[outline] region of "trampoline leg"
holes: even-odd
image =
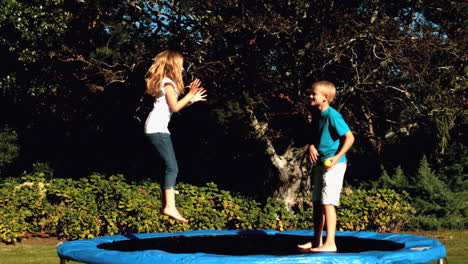
[[[60,257],[60,264],[65,264],[69,261],[67,259]]]
[[[444,264],[444,260],[443,259],[439,259],[437,262],[437,264]]]

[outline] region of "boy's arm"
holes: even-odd
[[[331,163],[330,166],[327,167],[330,168],[337,164],[338,162],[343,156],[349,150],[353,144],[355,140],[354,136],[351,131],[349,131],[343,135],[344,140],[342,145],[338,153],[334,156],[330,158],[329,159]]]
[[[314,144],[314,139],[318,138],[317,131],[317,126],[318,128],[317,120],[313,117],[317,115],[312,115],[307,118],[310,118],[307,123],[308,123],[306,127],[306,133],[309,145],[308,151],[309,157],[310,162],[313,164],[317,163],[319,160],[319,154],[317,149],[315,145]]]
[[[318,161],[319,155],[318,151],[317,150],[313,144],[310,144],[309,149],[309,158],[312,163],[316,163]]]

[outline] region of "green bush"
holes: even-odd
[[[396,232],[402,228],[408,221],[410,217],[415,211],[408,201],[408,197],[406,193],[400,194],[395,191],[390,189],[352,190],[347,188],[341,193],[340,204],[337,208],[337,215],[338,219],[337,226],[337,230],[342,231],[361,231],[365,230],[383,232]],[[313,216],[313,203],[309,200],[303,200],[296,204],[293,208],[295,212],[295,220],[293,224],[294,229],[310,229],[314,226],[312,222]]]
[[[341,195],[341,204],[338,210],[338,214],[339,224],[337,229],[342,231],[347,230],[359,231],[366,230],[374,230],[380,232],[397,232],[408,222],[411,215],[415,213],[414,209],[408,201],[408,195],[405,193],[400,194],[393,190],[389,189],[373,189],[369,190],[358,190],[348,195]]]
[[[440,162],[440,166],[437,171],[437,175],[442,181],[446,182],[449,188],[454,192],[462,193],[468,189],[468,175],[467,171],[468,167],[468,147],[461,143],[453,143],[447,150]]]
[[[407,193],[412,197],[411,202],[412,206],[416,209],[416,213],[410,217],[407,227],[411,229],[436,230],[442,228],[467,228],[468,222],[466,217],[468,208],[464,192],[454,192],[454,185],[449,186],[452,180],[456,180],[456,182],[463,182],[462,176],[463,171],[457,163],[451,162],[449,167],[443,167],[443,172],[457,172],[452,175],[441,175],[432,170],[426,157],[422,157],[418,169],[414,174],[406,174],[399,166],[395,171],[394,175],[390,176],[382,167],[383,172],[380,178],[372,184],[375,186],[400,190]],[[462,162],[466,163],[466,159]]]
[[[292,220],[291,225],[291,229],[298,230],[308,230],[313,229],[313,203],[310,198],[306,199],[302,199],[298,200],[296,204],[291,207],[295,217]]]
[[[8,127],[0,128],[0,176],[2,171],[5,167],[13,162],[13,160],[19,156],[20,146],[19,148],[17,132]]]
[[[18,239],[24,236],[29,228],[29,226],[26,220],[26,216],[21,208],[17,206],[20,203],[21,197],[17,197],[15,192],[15,188],[18,184],[18,181],[10,180],[3,183],[0,192],[0,241],[8,243],[12,243],[18,241]]]
[[[79,180],[65,179],[47,179],[46,166],[38,165],[33,173],[24,174],[21,180],[5,180],[0,186],[0,211],[3,216],[0,220],[0,241],[11,243],[19,240],[29,233],[45,234],[65,239],[83,239],[120,233],[176,232],[181,231],[212,229],[216,230],[227,229],[249,230],[260,229],[286,230],[291,229],[312,229],[312,203],[308,201],[299,201],[293,208],[293,213],[287,211],[283,202],[270,198],[262,204],[254,200],[220,189],[213,183],[208,183],[204,186],[198,187],[180,182],[176,187],[179,193],[176,197],[178,206],[183,215],[190,220],[189,225],[179,222],[159,213],[161,209],[161,190],[159,184],[152,182],[143,182],[135,184],[128,184],[122,175],[114,175],[108,176],[96,174]],[[342,205],[338,210],[340,230],[362,230],[395,231],[405,223],[408,214],[412,213],[411,207],[404,201],[404,197],[390,190],[371,190],[369,191],[357,191],[353,194],[342,194]]]

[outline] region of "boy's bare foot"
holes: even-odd
[[[337,251],[337,249],[336,245],[331,246],[323,245],[316,248],[312,248],[311,247],[310,252],[315,253],[327,253],[325,252],[332,253],[336,253]]]
[[[321,239],[317,241],[306,242],[308,243],[297,245],[298,249],[307,251],[311,251],[309,250],[315,247],[319,247],[323,245],[323,243]]]
[[[298,248],[302,250],[308,250],[312,248],[312,242],[308,242],[304,244],[297,245]]]
[[[185,218],[179,213],[177,209],[164,209],[160,211],[162,212],[161,213],[170,217],[178,221],[180,221],[184,223],[188,223],[189,221],[189,220]]]

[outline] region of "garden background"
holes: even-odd
[[[338,211],[340,230],[371,230],[385,232],[436,230],[467,230],[467,201],[466,92],[467,81],[466,48],[467,5],[465,1],[395,1],[385,0],[353,1],[241,1],[199,1],[68,0],[23,1],[4,0],[0,10],[0,52],[3,62],[0,67],[0,241],[13,244],[31,236],[77,239],[127,232],[168,232],[197,229],[311,229],[310,168],[306,158],[310,117],[308,86],[311,81],[328,79],[337,85],[338,96],[332,105],[341,112],[356,136],[356,141],[350,153],[341,206]],[[144,75],[156,53],[169,48],[180,51],[185,57],[185,83],[200,77],[209,95],[207,102],[194,105],[174,115],[170,126],[180,168],[177,202],[192,224],[176,223],[159,215],[160,175],[161,163],[143,133],[143,123],[152,106],[152,98],[145,94]]]

